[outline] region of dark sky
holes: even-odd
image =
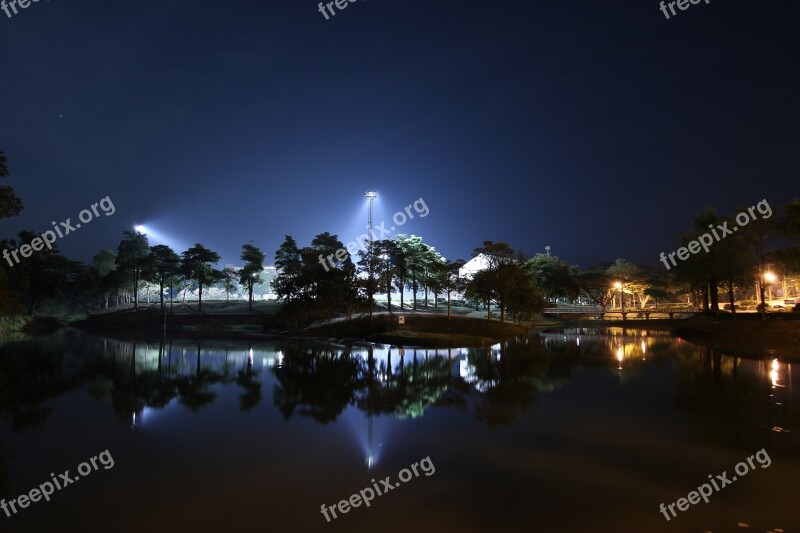
[[[313,0],[189,1],[55,1],[34,3],[10,19],[0,11],[0,148],[8,157],[15,189],[27,207],[17,219],[0,221],[0,237],[11,237],[24,228],[44,230],[109,195],[117,213],[93,221],[57,243],[68,257],[87,261],[101,248],[115,248],[123,230],[141,222],[179,251],[198,241],[222,254],[222,263],[237,263],[241,244],[253,239],[271,257],[287,232],[304,245],[319,231],[337,233],[346,242],[366,226],[365,189],[377,189],[376,224],[422,197],[430,212],[394,231],[419,234],[449,258],[466,257],[485,240],[501,240],[532,255],[550,244],[554,254],[585,267],[621,256],[641,263],[657,263],[659,253],[676,249],[675,237],[708,204],[727,214],[766,198],[774,208],[799,195],[800,7],[796,1],[704,1],[666,20],[656,1],[574,1],[358,0],[326,22]]]

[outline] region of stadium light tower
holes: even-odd
[[[368,191],[364,193],[364,197],[368,199],[368,224],[367,228],[370,241],[372,240],[372,232],[371,232],[373,220],[373,203],[375,198],[377,198],[378,194],[376,191]]]

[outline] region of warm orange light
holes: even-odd
[[[774,283],[777,279],[776,275],[775,274],[770,272],[766,272],[764,275],[764,279],[769,283]]]
[[[616,282],[615,281],[614,286],[617,289],[621,289],[622,287],[622,283],[620,282]]]
[[[780,368],[778,359],[774,359],[772,362],[771,367],[770,377],[772,386],[774,387],[778,386],[779,376],[779,370]]]

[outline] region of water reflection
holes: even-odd
[[[170,501],[180,483],[152,484],[165,468],[176,468],[175,480],[200,469],[247,494],[260,494],[265,476],[280,480],[273,493],[287,524],[304,519],[296,511],[295,493],[322,484],[326,497],[364,486],[362,477],[379,477],[409,465],[402,453],[417,454],[416,443],[424,441],[424,453],[448,461],[454,478],[441,487],[459,486],[464,494],[482,494],[488,509],[517,498],[536,499],[560,521],[571,518],[577,501],[588,508],[585,527],[566,530],[593,530],[596,517],[613,510],[612,496],[646,507],[664,499],[655,484],[666,484],[665,497],[674,498],[712,457],[742,458],[764,447],[781,467],[764,472],[790,472],[796,458],[800,420],[796,365],[773,354],[762,360],[744,359],[728,352],[684,342],[663,332],[617,328],[608,330],[572,329],[536,334],[487,347],[431,350],[385,346],[350,346],[282,340],[258,342],[155,340],[124,342],[63,330],[49,337],[0,345],[0,491],[19,494],[39,478],[37,459],[46,452],[55,465],[70,465],[69,449],[80,443],[94,449],[99,441],[127,456],[130,470],[145,474],[124,479],[121,486],[140,482],[137,493],[153,495],[143,506]],[[753,486],[749,498],[788,493],[782,477],[777,484]],[[530,520],[529,507],[508,507],[514,531]],[[533,488],[529,493],[516,493],[523,475]],[[67,445],[51,446],[71,427]],[[308,480],[296,483],[298,468],[307,468]],[[349,489],[332,483],[351,475]],[[260,453],[265,457],[254,468],[247,461]],[[485,497],[487,482],[501,488]],[[476,420],[485,427],[510,430],[476,430]],[[324,441],[330,454],[318,453]],[[647,512],[660,520],[655,507]],[[457,508],[455,499],[444,507]]]
[[[774,432],[792,432],[798,430],[797,399],[792,366],[777,359],[751,362],[713,349],[680,342],[665,332],[616,328],[601,330],[579,328],[518,338],[485,348],[421,349],[380,346],[348,346],[300,342],[260,343],[168,340],[128,342],[93,337],[68,329],[46,338],[9,343],[0,348],[0,416],[14,431],[41,426],[52,413],[47,401],[85,384],[93,398],[110,401],[121,422],[138,429],[157,412],[178,403],[194,413],[217,401],[220,386],[239,387],[239,409],[249,412],[262,402],[264,386],[272,388],[272,402],[286,421],[299,415],[323,424],[333,423],[352,405],[369,417],[388,415],[399,420],[421,417],[431,407],[468,411],[487,426],[510,425],[536,404],[541,394],[557,390],[580,368],[613,370],[622,384],[640,379],[647,368],[669,365],[674,373],[675,404],[709,439],[724,442],[741,439],[742,425],[764,427]]]

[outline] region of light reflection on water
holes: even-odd
[[[458,507],[470,502],[466,511],[477,531],[489,526],[476,510],[482,505],[503,505],[507,529],[520,529],[528,520],[527,506],[509,507],[503,488],[486,495],[485,481],[468,474],[483,464],[492,464],[498,486],[517,487],[521,469],[531,469],[541,486],[525,497],[548,499],[541,524],[598,530],[610,507],[597,493],[596,481],[611,472],[623,479],[637,479],[636,485],[614,488],[647,523],[653,499],[677,498],[699,471],[710,472],[709,457],[737,458],[766,446],[777,465],[798,466],[795,455],[800,427],[800,402],[795,364],[775,358],[751,360],[676,339],[663,332],[616,328],[600,331],[582,328],[543,333],[482,348],[427,349],[376,345],[348,346],[291,341],[118,341],[69,332],[29,342],[0,346],[0,414],[4,423],[0,433],[0,487],[13,496],[32,486],[38,475],[36,450],[46,446],[49,464],[69,466],[68,450],[114,445],[124,464],[136,465],[131,475],[167,468],[186,457],[214,477],[247,487],[255,494],[264,489],[230,473],[224,457],[237,457],[246,446],[257,465],[270,465],[269,477],[288,483],[299,460],[318,488],[317,500],[347,496],[371,477],[390,474],[430,454]],[[47,443],[64,440],[63,425],[91,417],[93,430],[69,436],[70,446],[52,448]],[[695,512],[696,526],[711,530],[716,516],[730,511],[717,496],[718,506]],[[760,506],[770,503],[765,485],[742,487]],[[566,468],[579,457],[582,471],[549,475],[547,465],[554,461]],[[289,508],[297,493],[288,489],[271,493],[271,499]],[[670,462],[674,480],[662,471],[666,449],[686,464]],[[291,524],[306,517],[283,515],[278,509],[275,522]],[[173,498],[167,488],[147,486],[157,498]],[[585,523],[571,512],[577,502],[587,510]],[[244,515],[237,524],[245,529],[262,523]],[[783,487],[784,479],[758,474],[773,487]],[[769,470],[779,476],[792,472],[788,466]],[[415,502],[412,490],[396,504]],[[195,431],[190,447],[182,440]],[[451,503],[441,504],[444,518]],[[469,500],[472,493],[486,500]]]
[[[394,416],[399,419],[419,417],[449,394],[463,400],[473,394],[485,397],[516,381],[526,382],[531,395],[558,389],[573,371],[582,367],[613,367],[622,383],[638,377],[649,364],[671,360],[678,374],[708,370],[712,380],[742,378],[752,377],[769,382],[768,402],[776,407],[796,406],[796,387],[792,363],[773,359],[757,361],[732,357],[723,352],[676,341],[667,332],[616,328],[601,330],[582,328],[543,333],[482,348],[423,349],[380,345],[348,346],[293,342],[266,343],[207,341],[128,342],[73,335],[87,346],[58,355],[58,372],[64,380],[76,380],[87,371],[96,397],[113,396],[115,409],[126,408],[131,427],[139,427],[158,416],[158,412],[179,403],[195,410],[216,400],[216,387],[235,384],[243,388],[242,409],[252,408],[262,401],[261,388],[267,376],[274,378],[279,391],[309,371],[313,377],[299,392],[300,400],[289,412],[331,422],[350,405],[368,413]],[[343,387],[339,411],[326,414],[327,420],[303,403],[313,397],[313,387]],[[796,427],[791,423],[775,430],[792,431]],[[72,341],[55,339],[52,348]],[[17,424],[26,425],[23,415]]]

